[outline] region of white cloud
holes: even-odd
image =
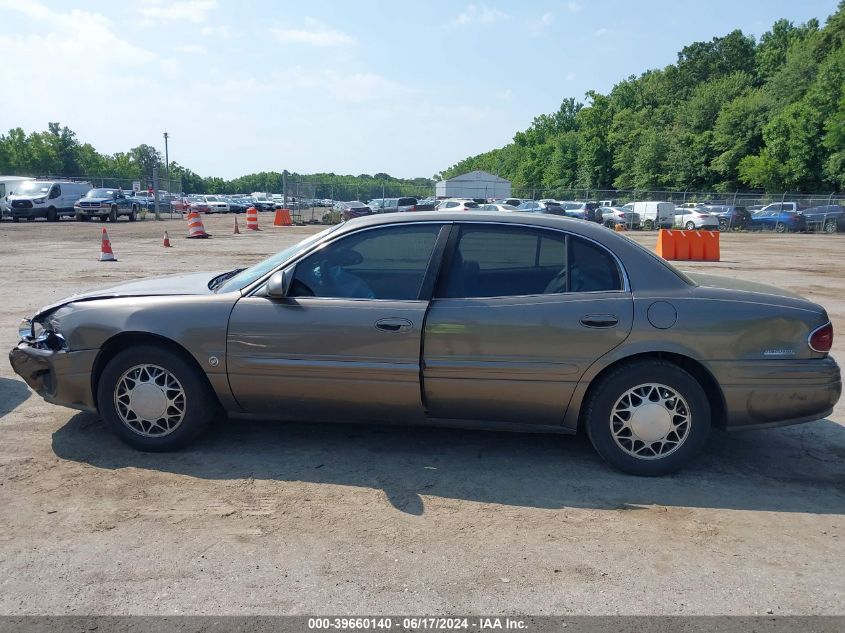
[[[528,29],[531,34],[535,36],[541,35],[554,21],[554,17],[552,13],[546,12],[538,19],[528,20]]]
[[[583,9],[583,5],[573,0],[573,1],[568,2],[566,6],[569,12],[574,13],[579,13]]]
[[[189,54],[206,54],[208,49],[204,46],[197,44],[186,44],[175,47],[178,52]]]
[[[497,8],[482,4],[469,4],[464,11],[457,15],[450,23],[453,26],[462,26],[475,23],[479,23],[488,24],[509,18],[510,16]]]
[[[608,29],[603,27],[598,29],[594,32],[595,37],[600,37],[605,35],[608,33]]]
[[[157,22],[185,22],[200,23],[205,21],[209,13],[217,7],[217,0],[180,0],[169,3],[164,3],[159,0],[149,0],[145,5],[139,8],[139,12],[146,20],[147,25]]]
[[[308,17],[304,21],[304,28],[284,28],[280,26],[271,27],[269,31],[280,43],[304,44],[317,47],[324,47],[352,45],[356,43],[356,38],[346,33],[329,27],[316,19]]]
[[[217,26],[205,26],[200,29],[201,35],[210,37],[214,37],[222,39],[231,39],[240,35],[241,34],[233,30],[227,25],[221,25]]]

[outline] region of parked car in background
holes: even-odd
[[[434,198],[427,198],[423,199],[418,199],[417,203],[414,210],[417,211],[422,211],[433,210],[436,208],[438,201]]]
[[[751,214],[746,228],[750,230],[772,230],[779,233],[805,231],[807,227],[804,215],[796,211],[787,211],[769,208],[773,205],[770,205]]]
[[[213,195],[204,195],[199,197],[200,205],[204,210],[205,213],[229,213],[229,205],[225,201],[218,197]]]
[[[224,197],[223,199],[228,203],[230,212],[237,213],[245,213],[247,208],[251,205],[243,198],[239,197]]]
[[[380,212],[384,213],[397,212],[404,212],[415,211],[418,200],[414,197],[400,197],[398,198],[386,198]]]
[[[6,217],[10,217],[10,210],[8,204],[8,197],[15,194],[23,184],[34,180],[33,178],[17,176],[0,176],[0,220]]]
[[[782,202],[772,203],[765,206],[760,210],[772,213],[782,211],[786,211],[795,213],[800,211],[799,203],[791,201],[789,202]]]
[[[30,221],[39,217],[45,218],[49,221],[56,221],[64,216],[73,217],[75,213],[74,204],[92,188],[90,183],[85,182],[30,180],[19,185],[18,192],[14,195],[8,196],[8,203],[13,222],[17,222],[22,218]]]
[[[515,198],[504,198],[500,199],[496,199],[492,200],[492,204],[504,204],[513,206],[517,207],[524,202],[524,200]]]
[[[682,272],[637,243],[594,224],[543,215],[432,212],[371,216],[333,226],[249,268],[136,281],[67,298],[41,309],[19,325],[19,341],[9,354],[12,369],[46,401],[99,415],[116,436],[131,447],[148,452],[178,450],[193,442],[215,417],[366,423],[430,424],[568,434],[583,430],[599,455],[614,467],[636,475],[662,475],[683,468],[706,445],[711,429],[751,429],[820,420],[831,413],[841,395],[840,369],[830,354],[834,330],[825,308],[787,291],[746,280]],[[85,449],[128,461],[97,433],[85,437]],[[208,451],[189,458],[202,463]],[[753,442],[745,441],[741,451],[753,450]],[[706,476],[706,463],[694,476]],[[634,480],[617,486],[643,485]]]
[[[530,200],[523,202],[517,207],[519,211],[563,216],[565,215],[564,208],[560,205],[562,204],[555,201],[546,201],[548,202]]]
[[[622,208],[627,212],[637,213],[640,217],[641,221],[641,225],[644,230],[651,230],[657,228],[669,228],[674,225],[675,217],[675,206],[672,202],[656,201],[639,201],[626,204]]]
[[[518,207],[510,204],[498,203],[490,203],[485,205],[481,205],[481,210],[486,211],[506,211],[508,212],[519,211]]]
[[[475,201],[468,199],[447,199],[442,201],[437,205],[436,209],[442,211],[476,211],[480,209],[480,205]]]
[[[598,204],[594,202],[581,202],[574,201],[570,202],[563,202],[559,203],[564,209],[566,216],[591,221],[596,221],[595,210],[598,208]]]
[[[91,189],[81,198],[74,205],[76,221],[87,221],[95,217],[102,222],[108,220],[113,223],[121,216],[126,216],[130,221],[134,222],[141,207],[139,203],[134,197],[130,197],[120,190],[105,188]]]
[[[827,233],[845,232],[845,207],[838,205],[823,205],[806,209],[802,212],[808,229],[817,230],[822,230]]]
[[[384,206],[387,200],[385,197],[380,199],[373,199],[368,202],[366,206],[369,206],[373,213],[381,213]]]
[[[345,221],[354,218],[367,216],[373,214],[371,207],[360,201],[349,201],[337,203],[341,215],[341,219]]]
[[[688,230],[719,230],[719,221],[718,217],[708,212],[704,206],[695,206],[697,207],[675,208],[673,227],[682,228]]]
[[[702,209],[714,216],[718,219],[719,227],[720,231],[727,231],[731,229],[744,229],[747,225],[750,218],[751,214],[744,206],[713,204],[707,204]]]
[[[614,228],[618,224],[623,224],[632,229],[637,230],[641,228],[641,220],[639,214],[621,207],[614,207],[602,206],[595,210],[596,221],[609,228]]]

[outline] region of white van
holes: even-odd
[[[35,179],[29,177],[17,176],[0,176],[0,220],[10,215],[8,204],[8,197],[16,193],[22,184]]]
[[[671,228],[675,220],[675,206],[672,202],[650,201],[627,203],[622,209],[637,214],[639,214],[641,226],[644,230],[651,230],[655,228]]]
[[[20,185],[19,189],[16,194],[9,197],[9,204],[12,220],[17,223],[21,218],[32,220],[39,217],[43,217],[50,221],[55,221],[64,216],[75,217],[74,204],[92,188],[91,183],[85,183],[65,181],[51,181],[31,180]]]

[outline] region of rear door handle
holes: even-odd
[[[583,326],[593,328],[608,328],[616,326],[619,322],[619,319],[613,315],[601,314],[596,315],[586,315],[581,318],[580,322]]]
[[[407,319],[401,318],[384,318],[375,322],[375,327],[383,331],[394,333],[403,332],[412,329],[413,323]]]

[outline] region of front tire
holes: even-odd
[[[645,230],[653,230],[654,226],[654,224],[652,220],[649,219],[644,221],[643,226]]]
[[[118,210],[116,206],[112,206],[110,212],[108,216],[108,220],[111,222],[116,222],[118,218]]]
[[[828,220],[824,225],[824,232],[828,234],[833,234],[837,232],[837,227],[836,222],[832,220]]]
[[[696,227],[694,222],[690,221],[688,221],[685,226],[686,230],[690,231],[695,230]]]
[[[130,222],[135,222],[137,217],[137,206],[133,205],[130,213],[128,216],[128,218]]]
[[[98,405],[101,416],[121,440],[138,451],[161,452],[181,449],[193,441],[208,425],[215,413],[214,395],[205,379],[197,368],[176,353],[164,347],[145,345],[129,348],[117,354],[106,366],[100,378],[97,389]]]
[[[51,222],[55,222],[58,221],[57,209],[51,207],[47,210],[46,217],[47,221]]]
[[[719,219],[719,230],[723,232],[728,231],[730,227],[729,221],[726,219]]]
[[[584,423],[591,442],[598,453],[606,462],[627,473],[642,476],[654,476],[667,474],[684,467],[705,444],[710,431],[711,415],[709,403],[703,389],[693,376],[678,366],[667,362],[654,360],[631,363],[612,370],[592,387],[584,411]]]

